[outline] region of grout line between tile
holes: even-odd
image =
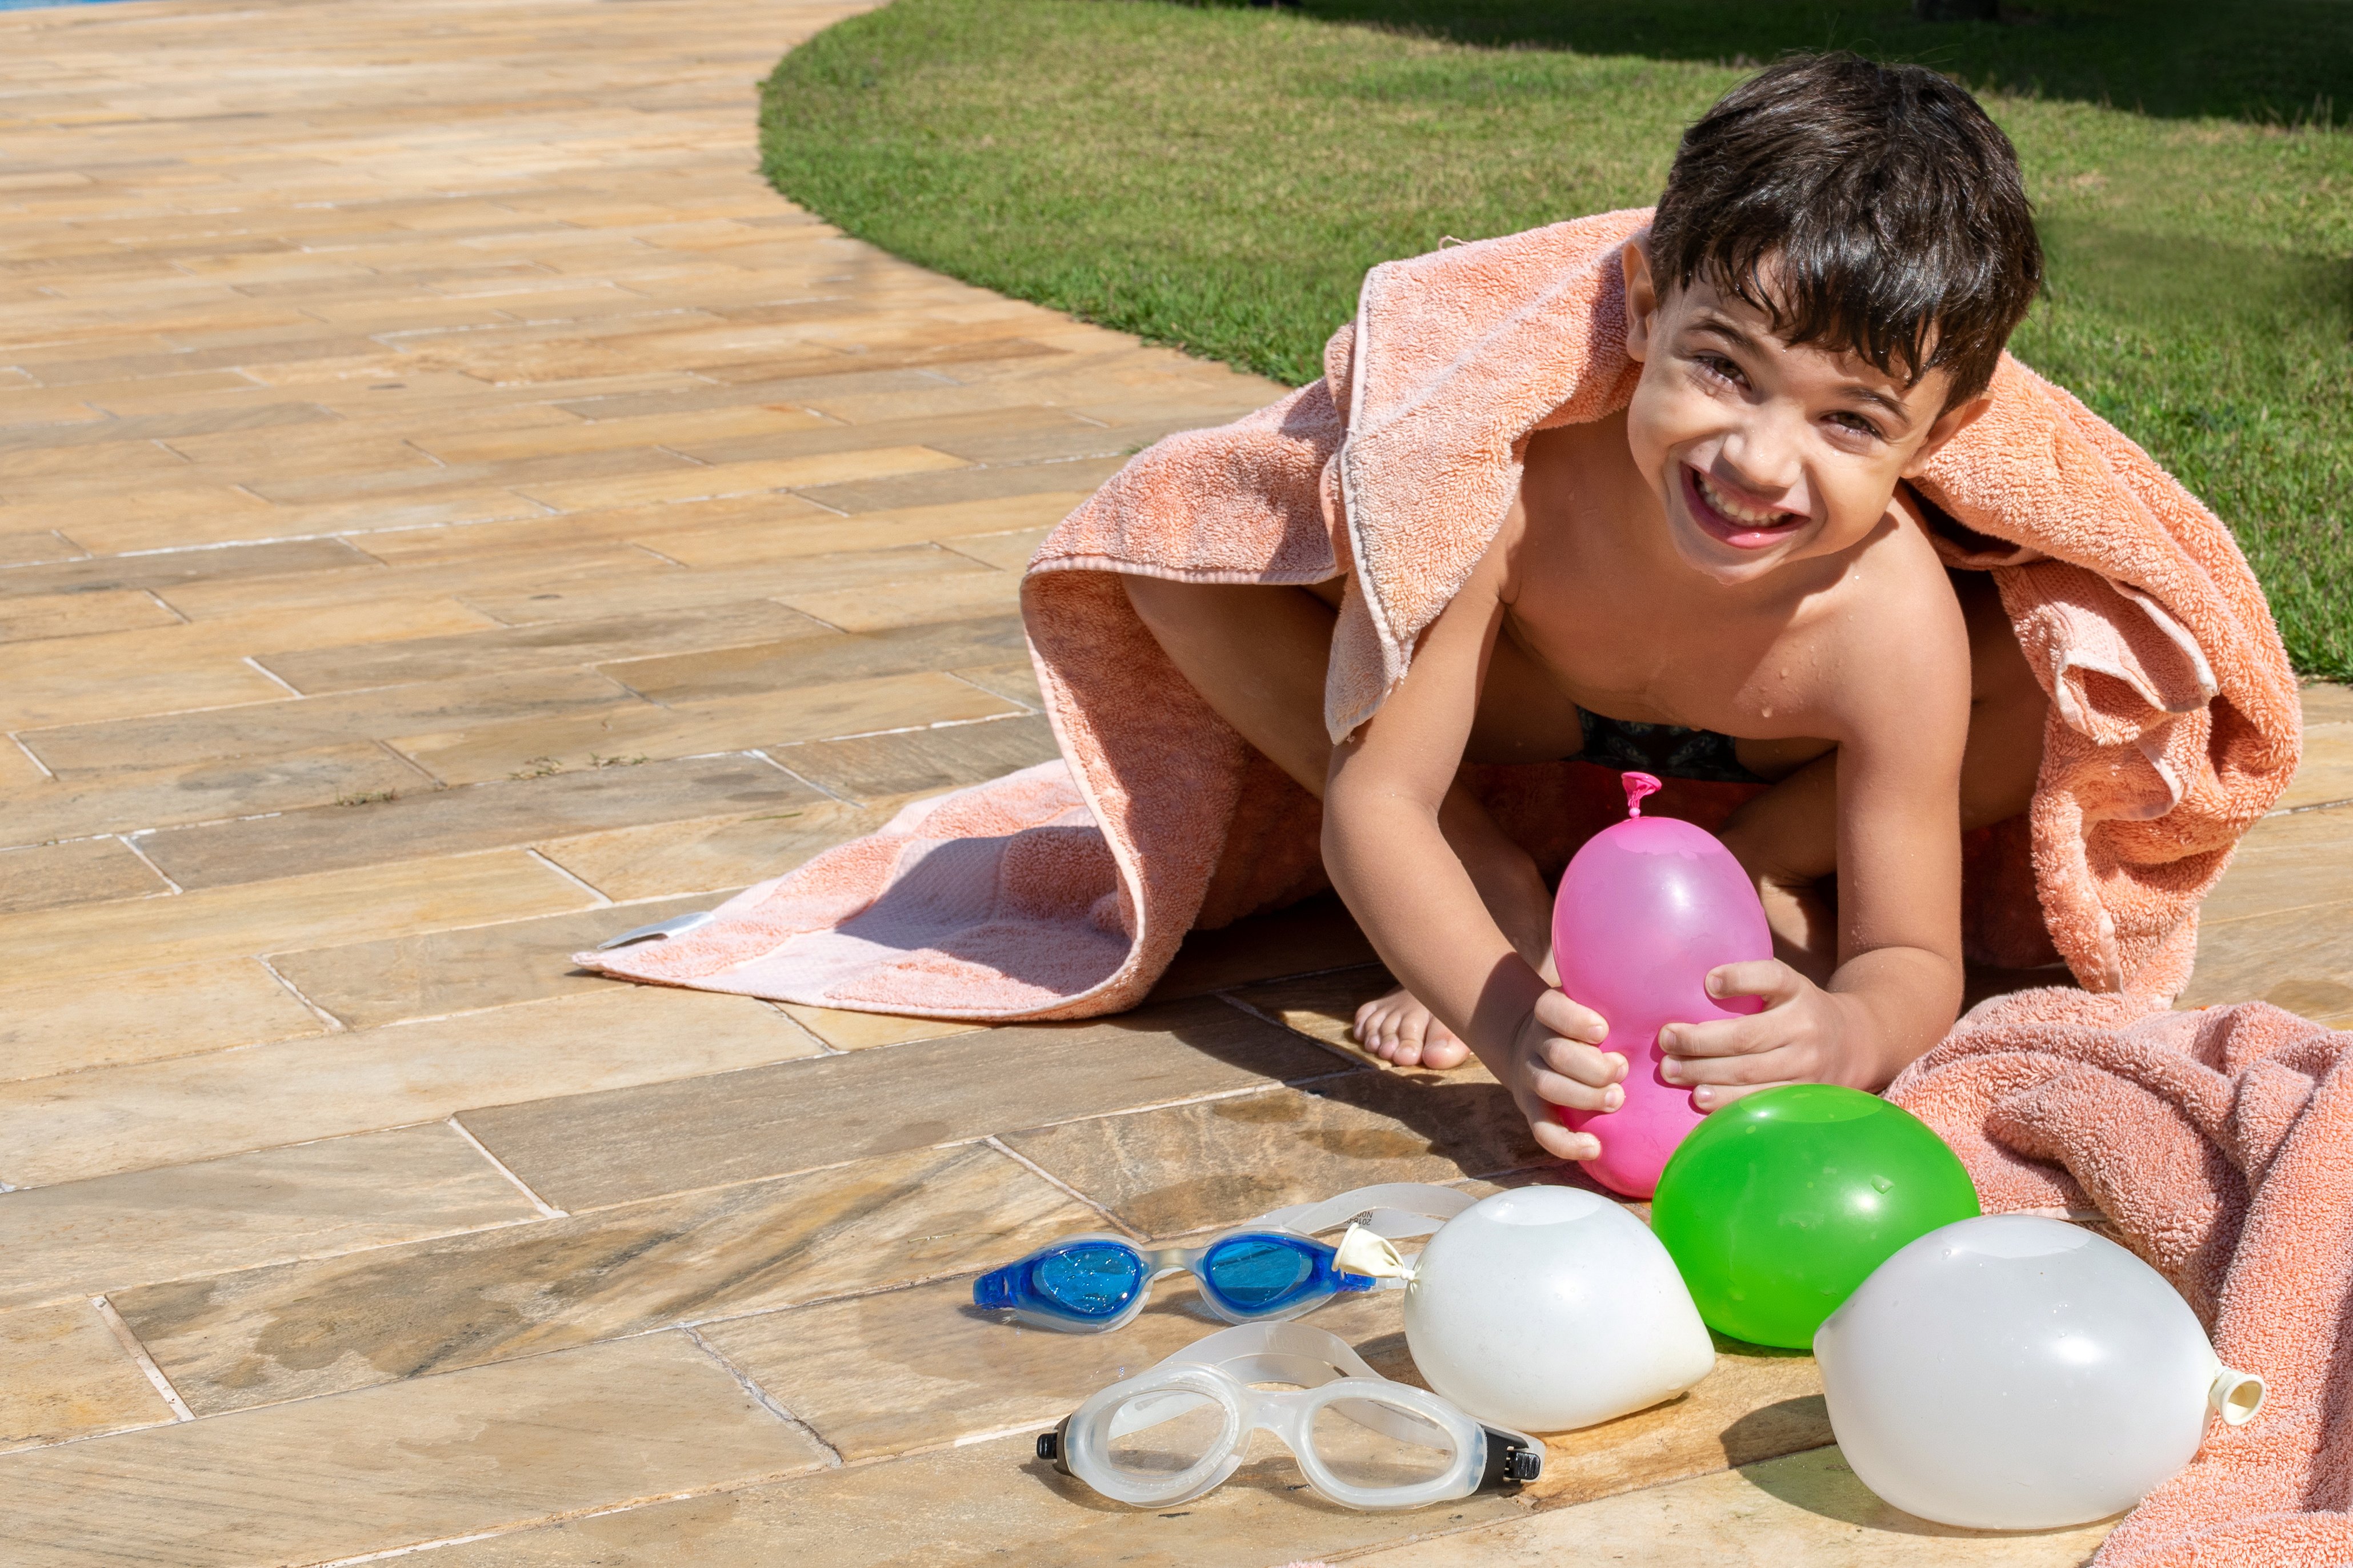
[[[183,1422],[194,1420],[193,1414],[133,1331],[104,1295],[90,1297],[90,1303],[173,1412],[176,1420]]]
[[[1142,1234],[1121,1219],[1115,1212],[1005,1143],[993,1134],[980,1141],[985,1144],[997,1150],[1059,1190],[1102,1215],[1122,1232],[1140,1237]]]
[[[144,852],[136,842],[136,838],[145,834],[117,834],[96,836],[101,837],[112,837],[118,840],[163,881],[172,894],[181,894],[185,890]]]
[[[485,1145],[464,1125],[458,1115],[451,1115],[445,1123],[469,1143],[502,1176],[531,1202],[543,1218],[570,1218],[568,1212],[547,1203],[510,1167]]]
[[[256,955],[256,961],[283,987],[326,1025],[330,1033],[349,1032],[350,1026],[337,1016],[308,996],[266,956]],[[227,1047],[232,1049],[251,1047]]]
[[[533,847],[527,847],[525,851],[527,855],[593,897],[596,900],[596,907],[612,907],[616,901],[601,890],[560,865]]]
[[[8,737],[41,773],[45,778],[54,781],[58,775],[46,765],[24,741],[16,731],[11,731]]]
[[[682,1326],[680,1331],[727,1373],[756,1402],[783,1422],[799,1431],[826,1454],[830,1468],[840,1468],[844,1461],[839,1450],[805,1420],[796,1415],[765,1390],[746,1372],[710,1342],[693,1327]]]
[[[241,661],[283,689],[292,697],[300,698],[305,695],[292,685],[260,663],[257,658],[248,655]]]

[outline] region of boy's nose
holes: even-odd
[[[1803,421],[1760,411],[1759,416],[1727,433],[1720,447],[1720,458],[1726,471],[1723,477],[1759,498],[1781,502],[1799,482],[1803,473],[1802,441]]]

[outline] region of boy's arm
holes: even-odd
[[[1504,936],[1440,828],[1440,816],[1467,743],[1493,643],[1503,623],[1509,527],[1424,637],[1404,681],[1370,721],[1335,750],[1326,785],[1323,849],[1334,883],[1397,980],[1461,1037],[1517,1099],[1541,1145],[1560,1158],[1588,1158],[1599,1152],[1598,1140],[1560,1124],[1546,1103],[1608,1110],[1621,1102],[1624,1058],[1593,1048],[1607,1030],[1599,1016],[1553,989]]]
[[[1965,626],[1955,605],[1927,602],[1882,622],[1882,633],[1845,650],[1829,709],[1841,737],[1837,751],[1791,784],[1833,795],[1827,803],[1793,794],[1787,809],[1836,811],[1838,967],[1823,988],[1778,961],[1726,965],[1710,975],[1711,994],[1761,996],[1767,1010],[1736,1020],[1673,1026],[1661,1035],[1668,1081],[1717,1087],[1699,1100],[1711,1109],[1756,1088],[1793,1081],[1833,1082],[1878,1090],[1950,1028],[1962,994],[1958,782],[1969,717],[1969,658]]]

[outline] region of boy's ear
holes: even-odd
[[[1658,305],[1658,295],[1643,237],[1638,237],[1626,243],[1620,254],[1624,279],[1627,319],[1626,351],[1630,358],[1639,363],[1647,361],[1651,331]]]
[[[1991,406],[1989,392],[1941,414],[1930,426],[1926,436],[1902,470],[1904,479],[1915,479],[1942,447],[1982,416]]]

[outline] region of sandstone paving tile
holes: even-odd
[[[737,433],[718,427],[704,438],[687,437],[670,442],[674,448],[705,462],[723,463],[893,446],[920,446],[970,461],[1050,458],[1103,451],[1105,431],[1064,411],[1036,405],[1019,405],[1001,398],[996,406],[955,414],[923,413],[852,424],[810,418],[804,427],[788,432]],[[1074,440],[1082,447],[1078,453],[1066,450]]]
[[[1009,573],[1021,574],[1052,528],[1050,524],[955,538],[952,549]],[[1072,498],[1072,509],[1085,498]]]
[[[77,502],[106,494],[128,481],[168,484],[184,479],[195,471],[187,459],[156,443],[121,442],[84,448],[27,448],[0,455],[0,490],[14,501],[45,500]]]
[[[89,552],[54,529],[0,529],[0,568],[66,561],[83,557]]]
[[[33,1568],[141,1560],[187,1568],[323,1561],[503,1529],[698,1489],[774,1479],[824,1468],[828,1458],[806,1435],[771,1412],[685,1336],[669,1332],[19,1455],[9,1461],[11,1562]]]
[[[1044,710],[1045,704],[1033,665],[1026,661],[971,668],[960,668],[951,672],[959,678],[1034,712]]]
[[[1218,1002],[1195,1002],[1074,1025],[1032,1025],[786,1064],[776,1068],[607,1094],[579,1094],[470,1112],[464,1123],[505,1163],[553,1204],[571,1209],[776,1174],[1060,1121],[1322,1076],[1340,1064],[1321,1049]]]
[[[33,845],[72,837],[167,826],[373,797],[427,786],[424,776],[383,746],[359,742],[272,757],[252,757],[173,766],[84,773],[63,779],[34,777],[0,786],[0,839]]]
[[[2278,809],[2292,809],[2353,800],[2353,721],[2308,723],[2305,731],[2303,756],[2292,783],[2277,803]]]
[[[0,1311],[0,1454],[80,1437],[172,1422],[175,1415],[90,1301],[83,1298]],[[0,1464],[0,1476],[14,1467]]]
[[[1086,499],[1084,492],[1048,491],[1038,494],[843,517],[790,496],[777,497],[802,508],[781,528],[764,517],[759,527],[707,526],[681,516],[679,530],[650,528],[631,537],[666,556],[696,568],[765,563],[837,551],[881,549],[929,541],[1003,570],[1017,571],[1025,566],[1030,552],[1021,552],[1017,560],[999,540],[1035,529],[1040,534]]]
[[[1101,1117],[1006,1134],[1008,1146],[1108,1208],[1142,1235],[1169,1235],[1243,1220],[1273,1208],[1381,1182],[1440,1182],[1550,1164],[1507,1091],[1491,1082],[1357,1071],[1298,1089],[1279,1088],[1126,1115]]]
[[[881,550],[815,553],[769,563],[714,569],[671,570],[640,575],[636,581],[585,582],[561,594],[514,592],[468,596],[467,603],[509,626],[583,621],[626,613],[692,612],[677,617],[685,625],[717,619],[739,603],[772,600],[788,604],[798,597],[895,597],[919,584],[1003,575],[957,553],[923,542]],[[760,639],[723,635],[723,627],[715,624],[704,647]],[[790,636],[789,616],[776,616],[770,637]],[[651,647],[641,650],[617,649],[607,658],[670,651]],[[987,609],[1010,608],[1010,596]],[[844,625],[831,616],[818,616],[834,626]],[[755,526],[771,529],[773,522],[764,518]]]
[[[2314,1020],[2342,1027],[2353,1025],[2353,899],[2201,925],[2195,970],[2176,1005],[2200,1007],[2263,999]]]
[[[642,445],[661,445],[712,462],[733,459],[703,458],[694,447],[724,440],[752,438],[767,435],[834,428],[817,415],[755,405],[721,411],[703,410],[633,417],[579,418],[574,416],[521,429],[470,432],[460,425],[441,432],[421,431],[411,437],[422,449],[447,462],[460,463]],[[632,302],[641,310],[648,302],[638,299]]]
[[[14,568],[0,573],[0,594],[7,596],[79,593],[109,588],[160,588],[190,581],[277,575],[345,566],[372,565],[373,560],[342,541],[330,539],[305,539],[207,549],[179,550],[121,556],[100,556]]]
[[[806,740],[997,717],[1015,710],[1015,703],[953,676],[924,670],[743,692],[712,700],[649,701],[635,699],[544,719],[498,717],[460,729],[390,737],[390,743],[437,778],[453,785],[509,778],[546,769],[593,769],[600,757],[658,759],[751,749]],[[809,663],[818,668],[893,659],[837,660],[822,641],[809,639]]]
[[[101,985],[84,974],[60,979],[20,974],[0,984],[0,1079],[29,1079],[92,1068],[132,1063],[324,1033],[327,1026],[254,959],[233,959],[172,968],[108,972]]]
[[[441,1018],[0,1085],[0,1180],[22,1187],[183,1163],[257,1149],[442,1120],[469,1109],[656,1084],[811,1057],[823,1048],[784,1015],[747,997],[614,984],[607,991]]]
[[[56,424],[16,426],[0,430],[0,453],[22,447],[52,447],[124,440],[175,439],[219,432],[280,427],[322,422],[332,417],[327,411],[307,401],[216,404],[208,407],[140,414],[97,421],[79,419]]]
[[[296,876],[164,897],[0,915],[0,942],[15,958],[18,971],[60,981],[375,936],[386,931],[434,930],[581,908],[597,901],[573,880],[519,849]]]
[[[2241,842],[2221,880],[2199,909],[2201,933],[2230,921],[2345,902],[2353,892],[2353,806],[2332,809],[2314,809],[2272,816],[2258,822]]]
[[[285,695],[284,687],[240,659],[221,656],[165,662],[126,672],[113,668],[115,658],[76,661],[71,656],[84,651],[76,640],[9,645],[12,666],[34,666],[0,687],[0,728],[22,732],[63,723],[133,720],[164,713],[274,700]],[[101,634],[87,640],[102,643],[155,633]]]
[[[673,652],[770,642],[811,627],[806,616],[781,605],[745,595],[685,611],[653,605],[644,612],[527,626],[512,625],[442,637],[363,643],[269,654],[259,660],[274,675],[305,695],[578,665]],[[646,575],[657,585],[683,574],[659,567]]]
[[[1097,1388],[1140,1371],[1225,1325],[1200,1303],[1190,1279],[1163,1280],[1150,1306],[1134,1321],[1113,1333],[1082,1335],[1034,1329],[972,1305],[972,1275],[709,1325],[700,1331],[712,1345],[852,1463],[1028,1426],[1042,1430],[1057,1424]],[[1314,1313],[1314,1323],[1354,1344],[1388,1338],[1402,1352],[1401,1296],[1375,1293],[1335,1301]],[[1073,1229],[1102,1228],[1097,1217]]]
[[[425,459],[416,464],[327,468],[311,474],[266,472],[254,478],[229,468],[243,487],[272,503],[288,506],[470,490],[488,487],[510,488],[546,505],[562,505],[532,493],[542,487],[578,494],[602,488],[618,489],[656,474],[711,473],[662,448],[646,447],[459,465],[439,465]]]
[[[976,1032],[988,1026],[965,1022],[860,1012],[781,1002],[778,1006],[827,1045],[838,1050],[846,1051]]]
[[[643,473],[609,480],[512,480],[517,492],[558,510],[742,494],[754,491],[838,486],[848,482],[888,482],[934,470],[963,468],[965,460],[917,444],[869,447],[803,457],[755,459],[712,465],[678,466],[659,473]],[[578,465],[586,460],[585,455],[560,458],[565,465]]]
[[[368,1385],[845,1294],[892,1287],[1019,1256],[1055,1237],[1102,1224],[1099,1216],[996,1149],[982,1144],[871,1160],[820,1173],[621,1205],[564,1218],[123,1291],[111,1298],[191,1409],[201,1415]]]
[[[276,532],[306,533],[324,531],[299,529],[277,530],[268,525],[278,513],[266,502],[226,482],[143,486],[125,495],[107,497],[102,506],[64,506],[53,501],[0,504],[0,527],[10,531],[73,528],[67,536],[82,548],[68,555],[47,555],[44,563],[80,559],[94,552],[100,559],[121,552],[156,550],[173,552],[230,541],[258,542]],[[81,584],[70,580],[34,587],[31,592],[79,591]],[[346,564],[367,564],[365,558],[351,552],[343,558]],[[90,585],[109,586],[102,574]],[[121,565],[139,565],[136,556]]]
[[[862,633],[931,622],[955,621],[994,614],[1018,613],[1019,574],[988,569],[972,569],[905,581],[880,583],[854,589],[826,592],[788,591],[778,595],[782,603],[847,632]]]
[[[1524,1501],[1494,1493],[1406,1514],[1356,1512],[1325,1503],[1303,1487],[1296,1468],[1271,1439],[1257,1439],[1247,1463],[1216,1490],[1175,1510],[1138,1510],[1107,1501],[1034,1457],[1030,1433],[913,1457],[573,1520],[419,1553],[419,1568],[666,1568],[689,1550],[699,1568],[765,1568],[786,1563],[813,1568],[909,1568],[921,1563],[976,1563],[1000,1557],[1041,1568],[1094,1568],[1112,1562],[1141,1568],[1268,1568],[1286,1561],[1324,1558],[1449,1530],[1525,1516]]]
[[[712,906],[714,894],[605,906],[574,912],[269,954],[269,964],[306,999],[353,1029],[614,989],[615,981],[573,966],[570,955],[635,927]]]
[[[644,698],[668,704],[786,690],[832,682],[997,661],[1026,653],[1027,646],[1018,616],[1009,614],[883,629],[874,634],[843,635],[608,663],[598,667],[600,672]]]
[[[2315,682],[2303,687],[2299,694],[2304,723],[2309,728],[2327,724],[2353,723],[2353,687],[2337,683]]]
[[[1153,999],[1166,999],[1226,989],[1264,980],[1363,965],[1377,961],[1369,944],[1337,896],[1325,893],[1282,910],[1240,921],[1219,930],[1191,932],[1152,994]]]
[[[0,913],[37,910],[164,894],[173,890],[152,867],[117,837],[97,837],[0,851]]]
[[[961,468],[952,472],[916,474],[794,487],[807,499],[836,510],[850,514],[1078,490],[1092,491],[1124,464],[1124,457],[1103,457],[987,468]]]
[[[2114,1520],[2051,1532],[1980,1532],[1932,1524],[1895,1510],[1867,1491],[1835,1447],[1820,1447],[1728,1470],[1366,1553],[1349,1560],[1383,1568],[1450,1568],[1473,1562],[1484,1568],[1546,1568],[1567,1558],[1627,1564],[1630,1568],[1676,1568],[1696,1563],[1753,1568],[2075,1568],[2088,1561],[2115,1523]]]
[[[307,698],[283,696],[283,688],[271,684],[279,698],[196,711],[173,712],[25,731],[20,740],[56,773],[280,754],[338,743],[446,729],[460,724],[512,724],[550,715],[633,704],[635,700],[617,684],[588,670],[542,670]]]
[[[827,801],[803,806],[725,817],[649,824],[542,842],[535,847],[542,856],[616,900],[639,900],[694,893],[693,907],[713,908],[740,888],[789,871],[820,852],[881,828],[895,812],[897,801],[863,805]]]
[[[863,736],[849,740],[809,742],[774,747],[767,754],[799,776],[844,799],[870,802],[943,792],[985,782],[1055,758],[1060,752],[1044,715],[1029,715]]]
[[[125,630],[143,626],[178,625],[181,618],[152,595],[140,590],[121,589],[0,598],[0,643],[16,643]]]
[[[103,1294],[161,1282],[358,1250],[538,1218],[539,1211],[463,1137],[444,1123],[427,1124],[0,1194],[0,1308]]]

